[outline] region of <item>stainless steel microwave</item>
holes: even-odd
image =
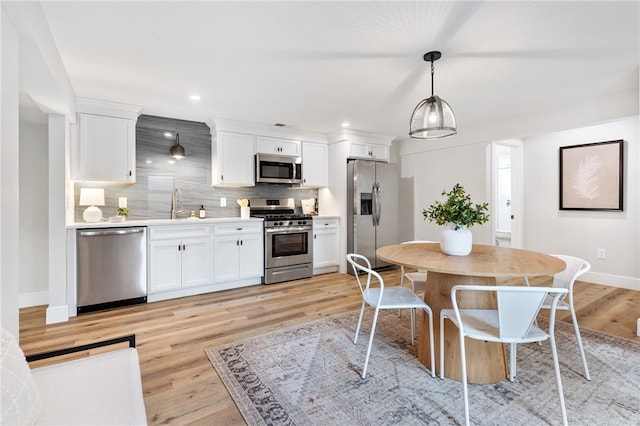
[[[284,156],[264,154],[255,154],[256,164],[255,174],[257,183],[273,183],[298,184],[302,182],[302,162],[301,157],[293,156]]]

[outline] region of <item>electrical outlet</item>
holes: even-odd
[[[221,197],[220,200],[220,206],[222,207],[226,207],[227,203],[226,197]]]
[[[597,255],[598,259],[606,259],[606,249],[600,248],[598,248],[597,251]]]

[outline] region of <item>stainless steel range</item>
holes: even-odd
[[[263,284],[270,284],[311,277],[313,269],[312,264],[313,260],[312,217],[304,214],[296,213],[293,198],[285,199],[250,199],[250,216],[264,218],[265,272],[262,280]]]

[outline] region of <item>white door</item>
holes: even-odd
[[[207,284],[211,283],[211,258],[210,241],[209,237],[195,237],[183,239],[182,244],[182,286],[187,287]]]
[[[181,288],[181,252],[178,247],[182,244],[180,239],[170,239],[169,240],[151,241],[149,245],[150,249],[149,258],[149,292],[153,293],[177,289]]]
[[[239,265],[239,278],[262,277],[264,270],[264,252],[263,235],[261,231],[260,233],[244,234],[240,237],[241,244],[240,248]]]
[[[239,267],[239,245],[240,235],[227,235],[225,236],[215,236],[214,239],[213,255],[214,263],[213,268],[214,282],[222,282],[237,279]]]
[[[523,155],[522,141],[514,139],[495,142],[491,144],[491,199],[490,207],[491,211],[492,239],[495,245],[507,247],[522,248],[524,243],[522,239],[523,226],[522,219],[522,209],[523,203],[522,199],[523,177],[522,161]]]

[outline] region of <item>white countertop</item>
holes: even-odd
[[[239,217],[225,217],[223,218],[207,218],[203,219],[195,218],[173,219],[159,219],[137,220],[125,220],[124,222],[112,223],[107,220],[95,223],[81,222],[76,222],[67,226],[67,229],[92,228],[103,228],[122,227],[145,226],[174,225],[189,225],[207,223],[244,222],[262,222],[263,218],[256,218],[242,219]]]

